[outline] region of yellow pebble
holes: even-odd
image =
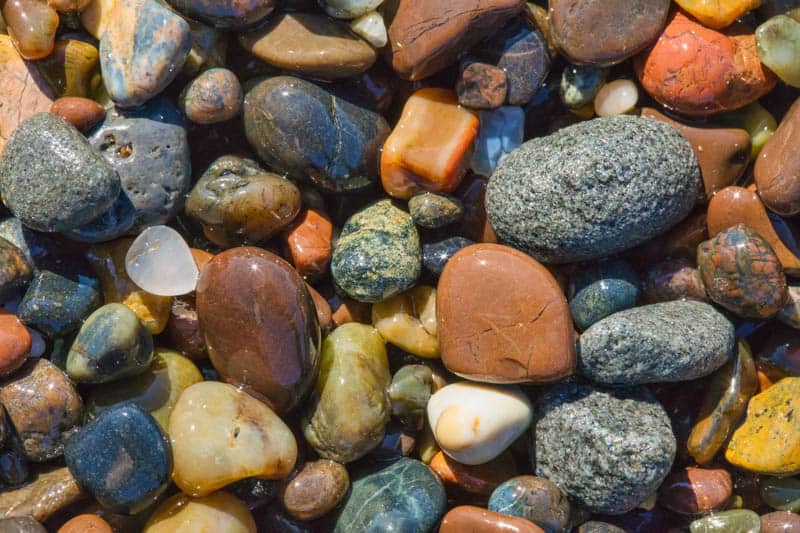
[[[257,529],[252,515],[245,505],[237,498],[225,492],[218,492],[201,498],[193,498],[181,493],[177,494],[165,501],[158,507],[145,526],[143,533],[256,533]]]
[[[81,14],[81,22],[85,30],[94,37],[99,40],[104,32],[111,18],[111,13],[116,6],[117,0],[92,0],[86,8]]]
[[[701,24],[714,29],[721,29],[730,25],[737,19],[749,11],[760,6],[762,0],[675,0],[677,4],[698,20]]]
[[[428,286],[420,285],[406,292],[372,306],[372,321],[374,326],[386,341],[413,355],[425,358],[438,358],[440,353],[436,321],[436,290]]]

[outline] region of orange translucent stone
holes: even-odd
[[[384,189],[393,198],[407,199],[420,190],[435,192],[452,192],[459,184],[466,172],[472,155],[472,147],[479,130],[479,119],[474,112],[458,105],[457,95],[449,89],[426,88],[417,91],[406,101],[401,118],[385,143],[381,159],[381,178]]]
[[[32,60],[47,57],[54,49],[55,36],[59,23],[58,13],[41,0],[7,0],[2,6],[2,15],[7,25],[7,30],[21,56],[25,59]]]

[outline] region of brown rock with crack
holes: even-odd
[[[29,516],[41,522],[45,520],[57,511],[83,498],[83,494],[75,479],[67,468],[63,467],[40,474],[35,480],[21,488],[5,492],[0,492],[0,519]]]
[[[566,299],[556,280],[546,268],[530,257],[510,247],[494,244],[478,244],[464,248],[453,256],[442,273],[437,290],[437,319],[442,361],[450,371],[472,380],[494,383],[538,383],[554,381],[572,374],[575,366],[574,331]]]
[[[800,99],[798,99],[784,116],[779,126],[757,157],[754,170],[755,182],[758,188],[758,192],[765,205],[771,210],[782,215],[789,216],[800,213],[800,152],[796,149],[800,142]]]

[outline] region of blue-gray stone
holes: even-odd
[[[666,123],[630,116],[613,116],[594,119],[566,127],[548,136],[529,140],[511,153],[501,162],[489,181],[486,197],[487,215],[500,240],[546,263],[566,263],[605,257],[638,245],[666,231],[686,217],[702,194],[703,187],[697,162],[691,147],[679,131]]]
[[[640,290],[640,280],[635,271],[625,262],[621,260],[603,261],[582,267],[570,276],[570,295],[569,306],[575,324],[582,330],[587,328],[599,320],[612,314],[635,306]]]
[[[75,434],[67,443],[65,449],[66,464],[76,481],[104,507],[115,512],[134,514],[150,506],[170,484],[173,464],[171,447],[168,440],[153,417],[133,403],[123,403],[105,411]]]
[[[239,29],[255,25],[272,12],[275,6],[275,0],[167,0],[169,4],[182,13],[193,19],[199,20],[221,29]]]
[[[35,275],[17,309],[17,315],[22,322],[51,338],[62,336],[78,328],[84,319],[101,305],[101,295],[93,285],[73,281],[53,272],[42,270]]]
[[[320,188],[335,192],[347,192],[367,188],[378,180],[379,152],[390,131],[389,125],[380,114],[347,101],[326,91],[313,83],[295,77],[279,76],[261,81],[246,94],[244,106],[244,123],[246,137],[261,159],[274,170],[285,173],[296,179],[310,181]]]
[[[563,533],[570,530],[570,504],[565,494],[552,482],[544,478],[528,475],[524,475],[512,478],[502,483],[491,493],[487,507],[491,511],[503,514],[520,517],[530,521],[542,528],[547,533]]]
[[[663,408],[645,388],[635,388],[606,390],[576,383],[564,383],[555,386],[540,399],[536,405],[531,456],[535,463],[536,475],[554,482],[576,503],[594,513],[617,515],[630,511],[654,493],[670,471],[676,450],[676,442],[669,418]]]
[[[446,264],[455,253],[469,245],[474,244],[474,242],[463,237],[451,237],[441,240],[424,244],[422,248],[423,258],[423,263],[426,269],[435,274],[440,275]]]
[[[39,113],[23,121],[10,136],[0,157],[0,194],[5,205],[28,227],[38,231],[57,232],[69,230],[90,222],[110,208],[118,196],[120,189],[120,180],[112,167],[93,150],[81,133],[59,116],[49,113]]]
[[[573,109],[579,108],[592,103],[597,93],[605,82],[608,72],[606,68],[588,65],[567,65],[563,71],[560,86],[560,97],[563,104],[567,107]]]
[[[382,531],[425,533],[432,531],[446,510],[446,495],[441,483],[426,465],[414,459],[403,458],[380,471],[366,476],[353,482],[351,491],[336,522],[335,533],[370,533]],[[385,526],[393,529],[381,529]]]
[[[65,236],[76,241],[88,243],[98,243],[113,240],[126,234],[133,226],[135,220],[136,210],[125,192],[121,191],[116,200],[110,209],[85,225],[63,232]]]
[[[679,300],[637,307],[616,313],[594,324],[581,335],[578,342],[578,368],[583,375],[598,383],[620,386],[625,386],[649,383],[686,381],[706,376],[723,365],[730,358],[735,342],[734,328],[729,320],[710,305],[702,302]]]
[[[148,226],[162,224],[170,220],[182,209],[185,198],[191,186],[191,160],[184,119],[176,107],[167,100],[159,98],[148,102],[145,106],[133,110],[111,109],[102,123],[91,132],[89,141],[119,173],[123,189],[135,208],[135,221],[132,229],[138,231]]]
[[[503,106],[497,109],[489,111],[480,111],[480,130],[478,138],[475,143],[475,151],[471,163],[471,168],[475,173],[489,177],[494,171],[499,163],[510,153],[522,144],[524,136],[525,114],[521,107]]]

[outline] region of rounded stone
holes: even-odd
[[[0,237],[0,302],[3,302],[17,295],[30,281],[33,274],[33,270],[22,250],[4,238]]]
[[[800,480],[793,478],[773,478],[764,476],[759,479],[759,493],[764,503],[776,510],[791,511],[795,511],[800,510]]]
[[[412,197],[409,201],[408,204],[410,214],[416,224],[421,227],[431,229],[435,229],[443,227],[458,221],[463,214],[463,207],[459,199],[448,195],[432,193],[426,192]]]
[[[354,19],[376,9],[384,0],[320,0],[320,4],[322,8],[329,16],[342,19]]]
[[[791,61],[791,57],[797,53],[798,41],[800,34],[800,23],[789,15],[778,15],[763,22],[756,30],[756,41],[759,58],[763,64],[776,74],[787,84],[793,87],[800,87],[800,72],[795,62]]]
[[[774,134],[766,143],[756,159],[754,171],[755,180],[760,198],[769,209],[781,215],[790,216],[800,213],[800,180],[797,176],[800,171],[800,159],[788,148],[800,138],[797,127],[800,122],[800,99],[791,106],[784,116]]]
[[[49,112],[59,115],[81,132],[86,132],[103,119],[105,115],[105,109],[98,103],[88,98],[78,97],[63,97],[54,101]]]
[[[40,113],[22,122],[8,140],[0,158],[0,190],[5,204],[27,227],[39,231],[49,232],[64,231],[86,224],[110,208],[120,192],[120,181],[114,170],[99,154],[95,153],[82,135],[62,118],[50,113]],[[60,176],[56,181],[52,176]]]
[[[616,313],[596,323],[583,333],[578,342],[578,366],[581,373],[595,382],[610,385],[629,385],[692,380],[708,375],[726,362],[733,351],[735,339],[734,328],[730,321],[708,304],[700,302],[679,300],[637,307]]]
[[[266,17],[274,10],[275,4],[274,0],[203,0],[199,1],[193,0],[169,0],[170,5],[190,18],[199,20],[220,29],[240,29],[255,25]]]
[[[174,296],[186,294],[195,290],[198,278],[198,269],[185,240],[177,231],[167,226],[152,226],[141,232],[129,247],[125,257],[125,268],[128,275],[134,283],[149,293],[161,296]]]
[[[339,463],[329,460],[320,459],[312,462],[306,463],[294,478],[283,488],[280,496],[282,504],[289,514],[301,520],[313,520],[326,514],[342,501],[350,487],[349,476],[346,468]]]
[[[220,491],[204,497],[194,498],[181,493],[175,495],[159,505],[144,527],[143,533],[189,533],[193,531],[215,531],[229,533],[257,533],[257,528],[253,516],[244,503],[233,495]]]
[[[326,214],[321,211],[309,208],[302,211],[284,231],[285,247],[295,268],[304,279],[317,279],[327,272],[332,257],[334,230],[333,224]]]
[[[792,512],[782,511],[771,512],[760,517],[761,525],[760,533],[790,533],[796,530],[800,530],[800,515]]]
[[[19,320],[16,316],[0,308],[0,377],[4,377],[13,373],[25,363],[31,350],[32,341],[31,336],[28,330]],[[0,446],[2,443],[3,438],[0,438]],[[0,427],[2,427],[2,422],[0,422]],[[1,436],[4,431],[0,431]]]
[[[642,289],[643,301],[650,304],[685,299],[701,301],[709,301],[699,271],[689,259],[683,258],[673,258],[654,264],[645,274]]]
[[[59,528],[57,533],[113,533],[111,526],[102,518],[93,514],[82,514],[74,517],[65,523]]]
[[[449,237],[444,239],[428,243],[423,244],[422,251],[423,266],[430,272],[436,275],[440,275],[448,261],[457,253],[462,249],[475,243],[467,238],[461,237]]]
[[[530,257],[507,246],[492,244],[479,244],[464,248],[453,256],[445,267],[438,285],[437,312],[438,333],[443,363],[450,371],[473,380],[495,383],[538,383],[558,380],[571,374],[575,368],[574,333],[566,299],[557,282],[546,268]],[[516,288],[509,293],[508,287]]]
[[[570,278],[570,293],[569,306],[572,317],[578,327],[583,330],[600,320],[612,314],[635,306],[639,293],[639,279],[637,274],[628,264],[621,260],[602,262],[579,269]]]
[[[474,61],[465,61],[461,67],[456,86],[459,104],[463,106],[475,109],[493,109],[502,105],[506,99],[508,88],[506,73],[500,68],[493,65]]]
[[[565,494],[552,482],[544,478],[526,475],[512,478],[500,485],[492,492],[487,506],[489,510],[506,515],[516,516],[531,521],[540,527],[547,533],[560,533],[570,529],[570,504]]]
[[[40,270],[34,277],[20,303],[17,310],[18,317],[25,325],[33,328],[51,338],[60,337],[78,328],[84,319],[102,303],[100,293],[95,289],[93,279],[91,284],[78,283],[47,270]]]
[[[588,65],[567,65],[563,71],[559,88],[561,101],[567,108],[574,109],[578,109],[592,103],[596,95],[605,82],[608,72],[605,68]]]
[[[198,124],[212,124],[233,119],[241,113],[244,97],[241,85],[235,74],[228,69],[220,68],[212,68],[203,72],[186,86],[179,99],[181,108],[189,120]]]
[[[634,110],[639,98],[638,88],[634,82],[628,79],[617,79],[602,86],[595,96],[594,103],[594,110],[596,115],[600,117],[618,115],[631,113]]]
[[[423,358],[438,358],[440,354],[437,332],[436,309],[436,290],[432,287],[424,285],[418,285],[409,291],[372,305],[372,323],[383,338],[388,342],[415,356]]]
[[[724,509],[733,494],[733,482],[728,471],[721,469],[707,469],[692,467],[687,467],[671,474],[664,482],[659,490],[658,502],[662,506],[679,514],[690,515],[706,514]]]
[[[704,25],[711,28],[721,29],[730,25],[749,11],[757,8],[761,4],[761,0],[739,0],[723,2],[716,2],[712,0],[677,0],[676,3]]]
[[[430,461],[429,466],[443,482],[451,498],[458,499],[464,496],[483,500],[491,494],[493,490],[517,473],[513,458],[510,452],[506,451],[491,461],[478,465],[468,465],[458,462],[439,450]]]
[[[740,532],[751,533],[760,531],[760,518],[753,510],[739,509],[725,511],[709,516],[698,519],[691,523],[689,529],[691,533],[712,533],[733,531]]]
[[[564,128],[549,136],[530,140],[510,154],[501,162],[489,183],[486,195],[486,209],[491,224],[502,240],[541,261],[563,263],[604,257],[640,244],[669,229],[687,216],[701,193],[702,185],[695,157],[689,144],[677,130],[668,125],[632,116],[615,116],[595,119]],[[598,182],[605,184],[602,188],[595,187]]]
[[[243,387],[282,415],[299,405],[316,380],[319,366],[320,332],[313,303],[302,279],[288,263],[267,251],[252,247],[238,247],[217,255],[203,268],[197,288],[197,311],[211,361],[224,381]]]
[[[535,459],[537,476],[545,477],[556,484],[574,501],[592,512],[617,515],[630,511],[652,494],[670,471],[677,447],[669,418],[663,408],[645,388],[607,390],[574,383],[564,383],[556,386],[543,396],[537,404],[532,455]]]
[[[474,533],[493,533],[500,531],[511,533],[544,533],[541,528],[529,521],[516,517],[494,512],[483,508],[467,505],[451,508],[443,518],[438,533],[460,533],[467,531]]]

